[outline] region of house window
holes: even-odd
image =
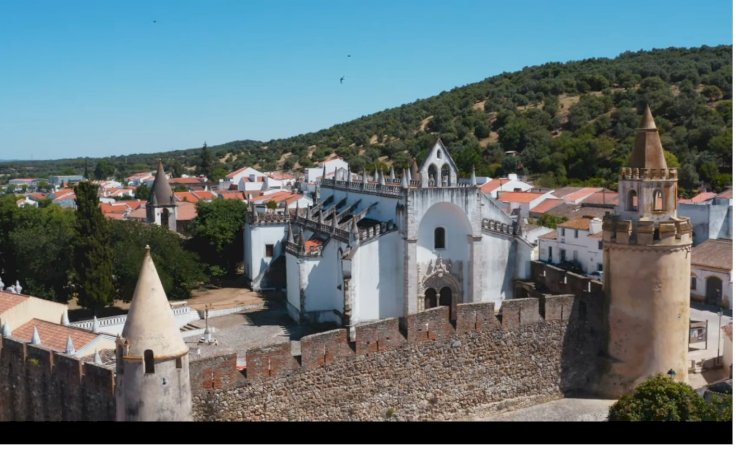
[[[561,262],[565,262],[566,260],[566,252],[564,249],[560,249],[560,260]]]
[[[274,248],[273,244],[266,244],[265,247],[265,256],[268,257],[273,257],[273,254]]]
[[[577,250],[574,250],[573,255],[573,260],[574,262],[578,260]]]
[[[578,238],[579,234],[578,230],[576,230],[578,229],[574,230],[574,238]]]
[[[445,248],[445,229],[442,227],[437,227],[434,232],[434,249],[441,249]]]
[[[154,354],[152,350],[148,349],[144,351],[144,358],[145,374],[153,374],[155,371]]]
[[[565,228],[561,228],[561,237],[565,237]]]
[[[554,247],[550,246],[548,248],[548,261],[552,261],[553,257],[553,248]]]
[[[598,249],[601,250],[603,249],[603,241],[598,241]]]
[[[603,264],[599,263],[597,265],[597,271],[603,271]]]
[[[695,276],[691,276],[691,290],[695,290],[697,286],[697,279]]]

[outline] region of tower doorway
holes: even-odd
[[[705,298],[707,304],[720,306],[722,302],[722,282],[720,278],[713,276],[706,278],[706,293]]]
[[[449,309],[449,315],[453,320],[453,294],[451,288],[446,286],[441,289],[440,288],[439,303],[440,306],[447,306]]]

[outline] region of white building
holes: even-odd
[[[733,201],[732,188],[720,194],[704,192],[691,199],[680,199],[678,206],[678,215],[690,218],[693,229],[693,238],[695,246],[709,239],[732,239],[733,221]]]
[[[733,309],[733,281],[732,240],[718,239],[710,239],[693,248],[691,255],[691,299],[701,302]]]
[[[557,264],[571,263],[577,266],[586,274],[594,274],[603,270],[602,236],[602,220],[598,218],[581,217],[558,225],[556,231],[544,235],[539,237],[539,257],[540,261]]]
[[[533,186],[518,179],[517,174],[508,174],[507,178],[501,178],[491,179],[483,183],[481,187],[482,192],[487,194],[493,198],[497,198],[497,192],[528,192]]]
[[[264,173],[251,167],[243,167],[228,174],[225,178],[220,181],[219,186],[220,190],[229,190],[233,185],[240,189],[238,190],[245,191],[239,187],[242,180],[246,178],[246,182],[253,183],[259,183],[258,188],[249,188],[246,190],[260,190],[260,187],[265,177]]]
[[[306,168],[304,180],[307,183],[316,183],[323,178],[333,177],[334,170],[342,169],[348,172],[349,168],[348,163],[341,158],[335,157],[322,162],[318,163],[317,167]]]
[[[495,201],[503,211],[511,215],[520,217],[517,219],[528,219],[530,215],[530,211],[547,199],[555,199],[551,192],[509,192],[497,191]]]
[[[287,308],[292,318],[316,321],[335,321],[342,324],[352,324],[415,313],[439,305],[446,305],[454,312],[457,304],[468,302],[493,302],[498,308],[504,299],[512,297],[513,279],[526,276],[533,246],[521,236],[519,226],[474,184],[458,185],[456,165],[442,142],[437,141],[422,166],[402,173],[400,178],[387,177],[381,173],[357,181],[352,173],[333,179],[322,178],[318,202],[305,211],[264,215],[249,211],[245,233],[245,260],[247,276],[254,288],[272,285],[271,277],[283,279],[277,287],[286,287]]]

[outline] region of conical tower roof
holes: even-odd
[[[634,148],[628,166],[632,168],[666,169],[667,167],[659,135],[654,119],[648,106],[647,105],[640,125],[637,130]]]
[[[167,358],[181,356],[189,351],[181,336],[153,261],[150,255],[150,250],[147,245],[145,256],[124,327],[121,335],[127,342],[125,357],[142,358],[146,350],[152,350],[155,358]]]
[[[156,206],[164,206],[175,205],[174,196],[163,168],[162,162],[160,161],[149,198],[149,203]]]

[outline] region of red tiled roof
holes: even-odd
[[[279,180],[290,179],[294,179],[295,175],[291,173],[282,171],[276,171],[268,174],[268,176],[274,179]]]
[[[505,202],[526,203],[529,203],[544,195],[540,193],[522,192],[501,192],[499,198],[500,201]]]
[[[216,196],[215,194],[209,191],[199,190],[195,190],[197,191],[191,191],[191,193],[195,195],[198,198],[202,200],[211,200],[217,197]]]
[[[0,291],[0,313],[4,312],[29,299],[29,296],[25,295],[17,294],[9,293],[11,292]]]
[[[182,191],[184,192],[176,192],[174,193],[175,197],[178,201],[182,201],[190,203],[196,203],[200,201],[200,198],[192,192],[186,192]]]
[[[99,205],[103,214],[109,214],[116,213],[121,214],[126,212],[130,210],[130,208],[127,204],[121,203],[107,204],[109,203],[101,203],[101,201]]]
[[[537,214],[542,214],[546,212],[563,203],[563,201],[558,199],[546,199],[541,202],[529,211],[532,213]]]
[[[590,225],[591,221],[591,218],[585,217],[572,219],[558,225],[558,227],[575,229],[578,230],[589,230]]]
[[[501,178],[499,179],[493,179],[485,183],[480,188],[483,193],[490,193],[496,189],[500,187],[510,181],[510,179]]]
[[[691,256],[691,266],[701,266],[728,271],[733,269],[733,244],[732,240],[720,239],[709,239],[700,244],[692,249]]]
[[[723,199],[732,199],[733,197],[733,189],[732,188],[725,190],[726,191],[720,193],[717,197]]]
[[[171,185],[178,184],[203,184],[203,180],[197,177],[180,177],[178,178],[173,178],[169,180],[169,184]]]
[[[219,196],[224,199],[228,199],[245,200],[245,196],[243,192],[235,191],[219,191]]]
[[[228,178],[232,178],[236,176],[242,172],[248,169],[248,167],[242,167],[238,169],[229,173],[226,177]]]
[[[136,209],[135,209],[129,213],[128,212],[127,218],[130,219],[141,219],[145,220],[147,217],[146,207],[141,207]]]
[[[197,209],[195,204],[187,202],[178,202],[176,209],[176,221],[188,221],[193,219],[197,217]]]
[[[557,239],[557,232],[558,231],[554,230],[550,232],[545,234],[538,237],[538,239],[550,240],[554,240]]]
[[[680,199],[678,203],[687,204],[694,204],[703,203],[707,201],[711,200],[717,196],[717,194],[713,192],[702,192],[690,199]]]
[[[584,187],[571,193],[566,194],[561,197],[564,201],[569,202],[574,202],[585,198],[595,193],[602,191],[604,189],[597,187]]]
[[[296,201],[302,198],[302,195],[291,192],[285,191],[280,191],[265,195],[261,195],[251,200],[255,203],[262,202],[267,202],[272,200],[278,203],[285,202],[288,204],[294,203]]]
[[[33,192],[35,193],[31,193],[27,194],[28,197],[34,200],[39,201],[43,200],[47,198],[47,194],[38,192]]]
[[[117,220],[124,220],[125,218],[125,213],[104,213],[104,217]]]
[[[26,342],[30,342],[33,334],[34,327],[36,327],[41,341],[41,345],[59,352],[64,352],[66,348],[68,335],[72,338],[73,344],[76,350],[77,350],[91,343],[98,335],[94,333],[75,327],[66,326],[38,319],[32,319],[12,331],[12,336]]]
[[[117,203],[122,203],[128,205],[131,209],[135,209],[139,208],[143,204],[145,204],[145,202],[141,200],[125,200]]]

